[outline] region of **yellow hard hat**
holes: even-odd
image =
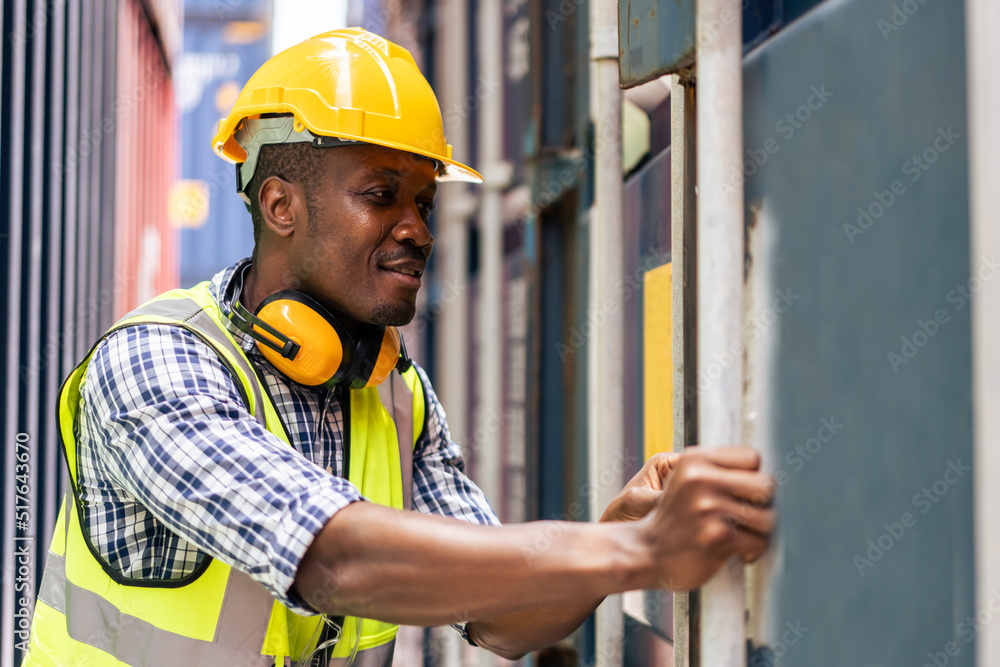
[[[252,175],[260,144],[312,140],[315,145],[340,145],[343,141],[324,142],[323,137],[334,137],[347,142],[358,141],[384,146],[420,155],[439,162],[443,167],[437,179],[482,182],[481,176],[472,168],[451,159],[452,148],[445,140],[441,113],[435,94],[407,50],[372,33],[359,28],[348,28],[320,34],[275,55],[257,70],[240,93],[231,112],[221,121],[213,142],[214,151],[231,162],[247,163],[242,178],[238,170],[241,191]],[[246,141],[236,141],[241,121],[259,119],[262,114],[293,114],[290,131],[265,131],[248,154]]]

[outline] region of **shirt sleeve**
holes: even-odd
[[[414,451],[413,488],[413,507],[416,511],[446,516],[481,525],[501,525],[499,520],[484,494],[464,472],[464,461],[460,446],[451,439],[444,411],[424,370],[414,363],[423,390],[425,401],[425,425]]]
[[[175,326],[139,325],[113,333],[94,352],[81,394],[80,432],[80,446],[94,446],[97,472],[119,485],[168,528],[207,554],[243,571],[266,587],[277,599],[300,613],[315,613],[289,592],[299,563],[316,534],[336,512],[363,497],[355,486],[315,465],[267,430],[248,412],[235,382],[216,352],[193,333]]]

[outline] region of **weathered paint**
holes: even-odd
[[[669,0],[665,3],[654,0],[624,0],[619,3],[619,48],[620,78],[623,86],[630,87],[675,71],[692,63],[695,55],[695,0]]]
[[[696,56],[695,16],[696,0],[668,0],[662,3],[655,0],[620,0],[619,5],[619,56],[621,85],[627,89],[666,74],[675,73],[694,64]],[[795,17],[821,0],[745,0],[741,3],[742,11],[721,18],[723,22],[741,21],[743,43],[745,48],[760,42],[782,25],[784,4],[791,2]],[[717,25],[707,31],[706,43],[725,26]]]

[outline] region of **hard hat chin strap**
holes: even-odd
[[[290,114],[277,117],[261,118],[243,118],[235,134],[235,139],[247,154],[246,161],[236,164],[236,173],[237,191],[249,211],[252,203],[244,190],[253,178],[262,146],[270,144],[311,143],[317,147],[334,147],[359,143],[357,141],[313,134],[303,125],[296,129],[296,118]]]

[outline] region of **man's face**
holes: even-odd
[[[432,162],[405,152],[373,145],[361,145],[322,149],[327,170],[318,180],[317,192],[307,193],[311,203],[306,234],[297,233],[293,259],[301,288],[333,311],[350,327],[362,323],[398,326],[408,323],[414,316],[416,298],[433,241],[427,222],[436,194],[435,168]]]

